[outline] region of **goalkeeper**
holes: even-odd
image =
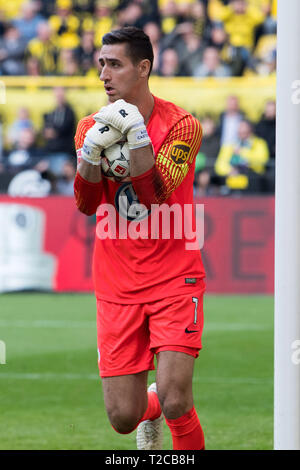
[[[194,406],[192,384],[194,362],[202,346],[204,277],[205,276],[200,250],[187,250],[187,241],[191,241],[184,229],[184,210],[186,205],[192,206],[195,158],[200,147],[202,136],[201,125],[191,114],[172,103],[151,95],[148,82],[153,62],[153,52],[149,37],[137,28],[129,27],[107,33],[103,38],[99,61],[101,70],[100,77],[108,98],[108,105],[79,122],[75,136],[78,164],[74,185],[75,200],[79,210],[88,215],[95,214],[99,205],[109,204],[115,207],[115,237],[96,237],[93,258],[93,275],[97,305],[97,331],[100,374],[102,381],[105,404],[110,423],[117,432],[126,434],[137,428],[137,448],[142,449],[162,449],[162,424],[164,418],[172,434],[173,450],[205,449],[204,435]],[[126,136],[130,150],[130,182],[119,183],[104,177],[101,172],[101,151]],[[181,219],[170,217],[170,235],[167,240],[159,230],[155,237],[119,237],[119,221],[123,219],[123,224],[150,224],[156,210],[175,206],[181,209]],[[153,370],[155,355],[157,360],[156,382],[147,389],[148,370]],[[138,202],[149,209],[141,213],[137,211],[135,220],[130,207]],[[182,237],[175,236],[178,223],[181,227]],[[126,199],[129,210],[125,210],[120,198]],[[97,223],[104,219],[98,211]],[[195,217],[193,213],[192,222],[195,227]]]

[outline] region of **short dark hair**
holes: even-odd
[[[153,50],[151,42],[149,36],[145,34],[143,30],[135,27],[125,27],[120,29],[114,30],[104,35],[102,39],[102,45],[110,45],[126,43],[127,45],[128,52],[133,63],[136,64],[142,60],[147,59],[150,61],[150,67],[149,76],[151,72],[153,64]]]

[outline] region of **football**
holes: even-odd
[[[130,171],[129,165],[130,153],[127,141],[121,141],[107,148],[102,152],[102,156],[101,163],[102,173],[108,178],[113,179],[116,181],[122,181],[126,178],[129,177]]]

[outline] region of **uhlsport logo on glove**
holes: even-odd
[[[120,110],[119,111],[119,112],[123,118],[125,118],[129,115],[128,114],[125,110],[126,109],[122,109]]]
[[[109,132],[110,129],[108,125],[106,125],[98,129],[101,134],[103,134],[105,132]]]

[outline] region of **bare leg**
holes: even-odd
[[[148,371],[144,371],[137,374],[102,378],[103,391],[106,410],[111,424],[118,433],[128,433],[135,429],[136,426],[144,414],[147,408],[147,383]]]
[[[193,403],[192,382],[194,362],[194,357],[181,352],[171,351],[163,351],[157,354],[157,375],[156,380],[159,400],[161,404],[164,415],[169,419],[174,419],[183,415],[193,407]]]

